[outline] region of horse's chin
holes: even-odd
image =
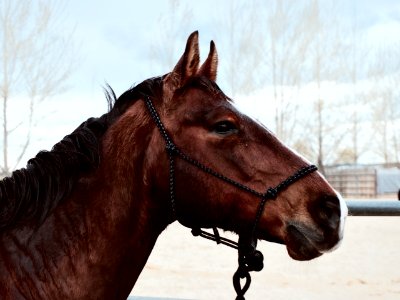
[[[295,260],[304,261],[313,259],[322,255],[323,254],[312,241],[305,231],[298,227],[290,224],[287,228],[287,234],[285,240],[285,242],[289,256]]]

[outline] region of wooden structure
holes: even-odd
[[[325,175],[328,181],[340,194],[346,198],[353,198],[357,197],[368,198],[373,198],[377,196],[377,173],[375,168],[371,167],[359,167],[355,168],[326,168]]]

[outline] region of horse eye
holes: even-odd
[[[230,121],[220,121],[215,124],[212,131],[220,135],[226,135],[237,132],[237,128],[235,124]]]

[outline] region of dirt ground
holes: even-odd
[[[252,274],[252,283],[245,299],[305,299],[309,300],[350,299],[400,299],[400,217],[347,217],[344,242],[338,250],[308,262],[293,261],[288,255],[284,246],[261,241],[258,248],[263,252],[265,259],[265,267],[261,272]],[[131,295],[136,296],[143,296],[190,299],[235,299],[235,294],[231,280],[237,265],[236,251],[200,238],[193,237],[188,229],[176,223],[169,227],[160,237]]]

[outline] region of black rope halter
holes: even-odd
[[[236,300],[244,300],[244,295],[250,286],[251,280],[250,271],[259,271],[263,269],[263,256],[261,252],[256,249],[257,243],[257,239],[255,235],[265,205],[268,200],[276,199],[279,193],[286,188],[303,177],[317,170],[315,165],[306,166],[302,168],[276,186],[268,188],[264,193],[259,192],[230,178],[229,178],[210,168],[181,151],[174,143],[168,134],[150,98],[147,95],[145,102],[150,114],[161,134],[166,144],[166,149],[169,161],[169,192],[171,209],[174,219],[178,220],[176,213],[175,188],[175,159],[179,158],[196,167],[202,171],[215,177],[220,180],[237,188],[253,195],[261,200],[259,204],[253,225],[250,234],[239,236],[239,242],[234,241],[221,237],[216,227],[213,228],[213,233],[206,232],[198,228],[192,228],[192,235],[199,236],[214,241],[218,244],[223,244],[238,250],[238,268],[233,277],[233,284],[237,295]],[[240,283],[240,279],[246,279],[243,288]]]

